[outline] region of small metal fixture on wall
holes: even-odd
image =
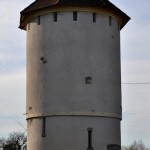
[[[92,84],[92,77],[86,77],[85,79],[85,83],[88,84]]]

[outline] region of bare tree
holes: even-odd
[[[4,149],[4,147],[6,143],[6,139],[4,138],[0,138],[0,148],[3,149]]]
[[[14,132],[10,133],[10,134],[7,139],[3,138],[0,139],[0,148],[2,148],[4,150],[21,150],[22,147],[26,145],[27,138],[25,134],[26,133],[18,132]]]
[[[122,150],[150,150],[150,149],[146,147],[142,140],[138,141],[134,141],[130,146],[122,146]]]
[[[130,150],[130,147],[128,146],[123,146],[122,145],[121,150]]]
[[[142,141],[142,140],[138,141],[134,141],[130,148],[132,149],[130,150],[145,150],[146,148],[143,142]]]

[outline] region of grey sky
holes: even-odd
[[[131,17],[130,21],[121,32],[121,43],[122,77],[122,82],[131,82],[133,83],[150,82],[150,53],[149,49],[150,29],[150,10],[149,12],[150,4],[150,0],[144,0],[143,1],[137,0],[113,0],[111,1],[124,11]],[[143,140],[147,146],[150,146],[150,136],[149,132],[150,120],[150,84],[123,84],[122,87],[123,112],[122,131],[122,144],[126,144],[126,145],[135,139]]]
[[[10,131],[23,130],[18,124],[16,120],[17,119],[25,125],[25,116],[23,115],[25,112],[25,97],[26,70],[25,72],[26,64],[26,59],[25,42],[26,38],[25,35],[25,31],[18,30],[19,23],[20,11],[30,4],[34,0],[15,0],[11,1],[1,0],[0,3],[0,19],[1,17],[0,26],[0,103],[1,101],[0,110],[0,137],[9,135]],[[122,76],[122,82],[150,82],[150,52],[149,47],[150,41],[150,0],[109,0],[113,3],[126,13],[131,17],[131,21],[122,29],[121,34],[121,54]],[[130,144],[133,140],[137,139],[142,139],[146,145],[150,147],[150,135],[149,131],[150,121],[150,84],[142,84],[134,85],[123,84],[122,87],[123,112],[122,131],[122,144],[126,145]]]

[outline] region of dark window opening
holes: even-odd
[[[96,13],[93,13],[93,22],[96,22]]]
[[[29,21],[27,26],[29,31],[30,29],[30,22]]]
[[[53,21],[56,22],[57,22],[57,12],[54,12],[53,17]]]
[[[112,23],[112,18],[113,17],[109,16],[109,24],[111,27]]]
[[[74,11],[73,14],[73,20],[76,21],[77,21],[77,11]]]
[[[40,25],[41,21],[41,19],[39,15],[38,17],[38,25]]]
[[[85,79],[85,83],[88,84],[92,84],[92,77],[86,77]]]
[[[32,107],[29,107],[29,110],[32,110]]]
[[[107,145],[107,150],[121,150],[121,146],[116,144],[111,144]]]
[[[43,120],[42,124],[43,122],[42,127],[42,137],[46,137],[46,117],[41,118],[43,119],[42,122]]]
[[[88,133],[88,146],[87,150],[93,150],[92,143],[92,133],[93,129],[91,128],[89,128],[87,129]]]

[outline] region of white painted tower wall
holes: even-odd
[[[120,27],[117,19],[106,14],[98,13],[96,15],[96,22],[93,22],[93,12],[77,12],[77,21],[73,21],[73,14],[72,10],[67,12],[57,12],[57,22],[54,22],[54,13],[49,13],[34,17],[28,24],[27,31],[27,102],[28,146],[28,150],[86,150],[88,147],[88,128],[92,128],[92,148],[95,150],[108,150],[107,146],[111,144],[121,145],[120,135],[121,105],[121,85],[120,62]],[[85,80],[88,76],[90,80],[91,84],[87,84]]]

